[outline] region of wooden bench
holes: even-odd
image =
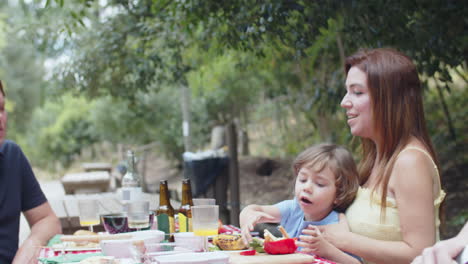
[[[49,200],[49,203],[62,224],[63,234],[71,234],[77,230],[82,229],[87,229],[87,227],[80,226],[79,219],[78,201],[82,199],[88,199],[90,198],[98,200],[100,208],[100,214],[122,213],[121,192],[110,192],[95,194],[85,194],[67,195],[61,199]],[[150,210],[155,211],[157,210],[159,203],[159,194],[142,193],[142,199],[150,201]],[[180,202],[171,200],[172,206],[177,210],[180,206]],[[93,229],[96,231],[105,231],[101,223]]]
[[[109,172],[105,171],[91,171],[93,172],[73,173],[67,174],[60,180],[63,186],[66,194],[73,194],[83,192],[91,193],[106,192],[110,189],[110,182],[111,178]]]
[[[83,163],[82,165],[83,169],[87,172],[98,171],[106,171],[110,173],[112,172],[112,165],[109,163],[101,163],[98,162],[94,163]]]

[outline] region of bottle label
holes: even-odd
[[[122,188],[122,200],[124,200],[129,201],[130,199],[131,194],[129,193],[131,193],[130,189],[126,188]]]
[[[142,195],[142,191],[141,188],[137,187],[123,187],[122,190],[122,200],[125,201],[132,201],[141,200]]]
[[[175,232],[175,230],[174,217],[171,217],[167,214],[166,214],[162,213],[164,214],[159,214],[157,217],[157,222],[158,230],[162,231],[166,234],[165,235],[166,240],[169,240],[170,236],[170,234]]]
[[[188,217],[181,213],[178,214],[179,228],[179,232],[192,232],[192,219]]]

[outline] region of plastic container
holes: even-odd
[[[100,242],[101,251],[103,255],[108,256],[112,256],[116,258],[132,258],[132,250],[133,246],[136,250],[141,249],[143,244],[144,246],[144,242],[141,240],[126,239],[128,240],[104,240]]]
[[[175,244],[179,247],[185,248],[196,252],[200,252],[203,251],[204,241],[203,241],[205,238],[201,236],[195,236],[193,232],[184,232],[180,233],[175,233],[174,236],[175,240]]]
[[[128,234],[131,234],[133,239],[139,239],[144,241],[145,245],[149,244],[158,243],[162,242],[163,241],[165,237],[165,233],[159,230],[146,230],[144,231],[131,232]]]
[[[131,239],[113,240],[103,240],[99,243],[103,254],[106,256],[113,256],[117,258],[132,258],[132,248],[136,248],[137,250],[144,251],[147,246],[152,244],[159,243],[164,239],[164,232],[157,230],[149,230],[145,231],[131,232],[132,237]]]

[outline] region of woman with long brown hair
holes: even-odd
[[[347,122],[353,135],[361,138],[363,156],[359,166],[360,180],[360,187],[356,198],[346,212],[346,218],[339,224],[319,228],[327,240],[342,250],[360,256],[368,263],[409,263],[427,247],[433,245],[438,239],[439,217],[439,206],[445,195],[441,187],[437,159],[426,128],[422,96],[422,86],[415,66],[407,56],[393,49],[375,49],[360,51],[346,59],[346,93],[340,105],[346,109]],[[307,235],[314,235],[313,230],[304,230],[300,240],[307,243]]]

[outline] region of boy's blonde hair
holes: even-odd
[[[345,211],[347,207],[351,204],[355,197],[359,186],[359,178],[356,164],[350,152],[345,148],[336,144],[326,143],[319,144],[309,147],[297,156],[293,163],[293,169],[296,176],[303,167],[310,168],[310,169],[318,166],[318,171],[321,171],[327,167],[332,171],[335,176],[335,185],[337,190],[336,199],[336,203],[334,209],[341,212]]]

